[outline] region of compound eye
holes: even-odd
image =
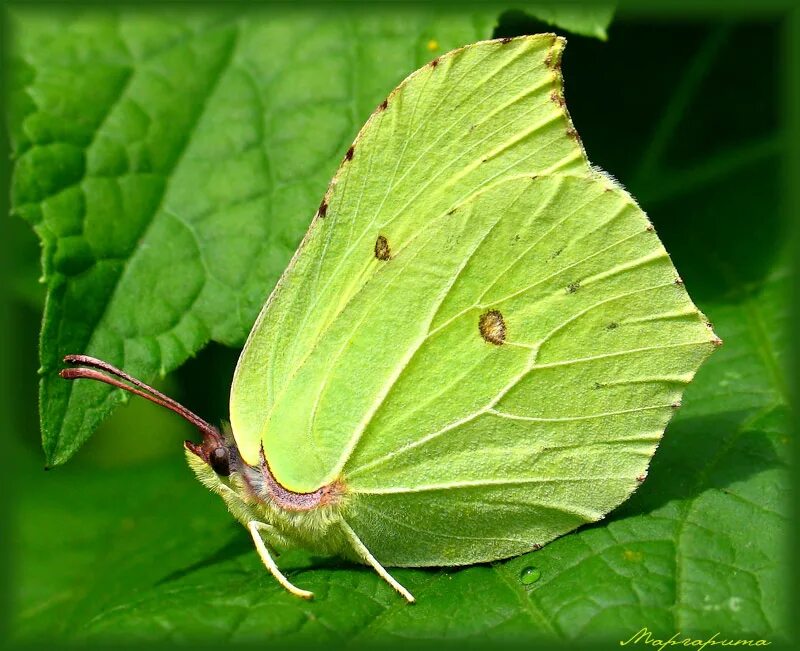
[[[230,475],[229,450],[225,447],[216,447],[209,456],[209,463],[212,468],[218,475],[226,477]]]

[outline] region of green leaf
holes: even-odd
[[[67,15],[61,22],[42,12],[17,13],[14,53],[20,60],[12,106],[12,138],[16,157],[12,191],[13,210],[32,224],[42,240],[47,297],[41,337],[41,428],[48,465],[66,461],[122,397],[117,392],[96,383],[66,383],[56,376],[64,354],[79,352],[106,359],[147,381],[180,365],[210,340],[240,346],[274,282],[290,258],[337,163],[365,117],[406,74],[440,52],[491,35],[489,15],[453,17],[428,11],[395,9],[355,19],[354,14],[272,9],[243,16],[211,13],[92,15]]]
[[[43,474],[35,452],[9,448],[15,460],[17,501],[11,526],[16,533],[13,637],[17,640],[121,641],[164,640],[207,644],[265,640],[328,643],[431,640],[522,641],[529,646],[544,637],[586,643],[596,638],[613,647],[645,626],[663,639],[675,634],[780,640],[788,636],[787,608],[790,417],[787,398],[789,257],[779,244],[787,235],[772,198],[781,196],[779,161],[784,141],[775,113],[778,80],[772,66],[780,40],[774,25],[748,24],[731,30],[638,23],[621,25],[610,44],[571,41],[565,61],[569,107],[593,160],[626,181],[647,210],[693,297],[726,343],[698,373],[653,460],[648,479],[631,500],[600,523],[561,538],[537,552],[502,563],[455,570],[394,570],[419,601],[410,608],[368,569],[290,552],[279,559],[291,579],[318,594],[310,604],[287,595],[262,568],[245,531],[233,522],[218,499],[196,484],[181,460],[177,442],[169,461],[100,469],[83,456],[66,468]],[[198,357],[189,378],[200,396],[211,384],[226,395],[230,376]],[[636,102],[599,93],[608,82],[636,89]],[[134,437],[119,438],[118,456],[123,460]],[[519,578],[531,566],[541,577],[530,584]],[[739,102],[742,92],[763,102]],[[745,68],[763,71],[744,80]]]
[[[603,2],[579,3],[553,3],[528,3],[520,6],[520,11],[549,25],[577,34],[596,38],[605,41],[607,37],[607,30],[613,18],[616,4]]]

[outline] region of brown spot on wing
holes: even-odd
[[[501,345],[505,342],[506,334],[506,325],[503,317],[500,311],[496,310],[491,310],[486,312],[479,317],[479,332],[484,340],[495,345]]]
[[[548,53],[544,61],[545,66],[552,69],[556,69],[560,68],[561,58],[563,51],[560,47],[553,47]]]
[[[379,105],[379,109],[382,110],[386,110],[388,106],[388,98],[387,98]]]
[[[319,216],[323,218],[325,217],[327,213],[328,205],[324,199],[323,199],[317,211]]]
[[[346,153],[345,158],[346,161],[350,161],[353,159],[354,153],[354,147],[352,144],[348,149]]]
[[[385,261],[391,259],[391,252],[387,238],[383,235],[379,235],[375,243],[374,251],[375,257],[379,260]]]

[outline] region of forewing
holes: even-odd
[[[404,81],[373,114],[346,155],[300,249],[260,314],[241,356],[233,384],[230,407],[233,431],[245,461],[256,463],[262,442],[274,473],[285,486],[296,491],[312,490],[335,477],[414,345],[436,315],[442,286],[467,253],[462,247],[443,252],[449,267],[417,253],[433,237],[448,231],[455,222],[449,213],[480,191],[520,174],[536,175],[564,171],[589,173],[588,165],[564,107],[558,63],[565,42],[551,34],[478,43],[439,57]],[[471,241],[473,228],[461,220],[454,231]],[[388,309],[388,297],[399,301],[401,316]],[[367,358],[353,361],[354,349]]]

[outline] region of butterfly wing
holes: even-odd
[[[539,174],[561,170],[588,171],[588,165],[564,107],[558,63],[565,42],[551,34],[476,43],[438,58],[406,79],[372,115],[345,157],[302,244],[261,313],[242,352],[233,383],[230,406],[231,426],[244,459],[256,464],[262,443],[275,475],[288,489],[311,491],[335,477],[361,423],[381,399],[390,374],[405,357],[418,331],[425,326],[425,314],[407,312],[407,323],[388,341],[381,341],[373,323],[385,310],[367,297],[379,287],[374,279],[396,275],[404,263],[400,253],[412,241],[424,241],[430,228],[447,220],[448,212],[480,189],[522,173]],[[408,294],[421,299],[428,285],[400,279]],[[383,236],[387,248],[381,252],[378,238]]]
[[[564,109],[556,63],[564,43],[551,35],[477,44],[449,54],[411,76],[371,118],[349,151],[304,242],[261,314],[239,361],[231,401],[232,427],[243,457],[255,465],[261,444],[277,481],[292,491],[307,492],[339,479],[349,492],[343,516],[380,562],[395,565],[447,565],[489,560],[517,554],[603,515],[626,498],[642,478],[666,424],[686,384],[718,340],[690,300],[649,221],[628,194],[589,167]]]
[[[446,565],[486,561],[519,554],[585,523],[595,521],[626,499],[642,480],[665,427],[695,371],[718,342],[706,320],[690,300],[649,221],[628,194],[601,177],[557,175],[512,179],[474,195],[443,223],[427,230],[427,243],[403,250],[391,263],[408,264],[378,298],[387,306],[381,326],[371,325],[374,345],[391,347],[395,332],[408,327],[409,314],[423,314],[423,324],[402,361],[388,374],[382,400],[366,417],[340,468],[353,497],[347,520],[382,563],[393,565]],[[422,291],[428,299],[409,297],[401,287],[407,278],[429,283]]]

